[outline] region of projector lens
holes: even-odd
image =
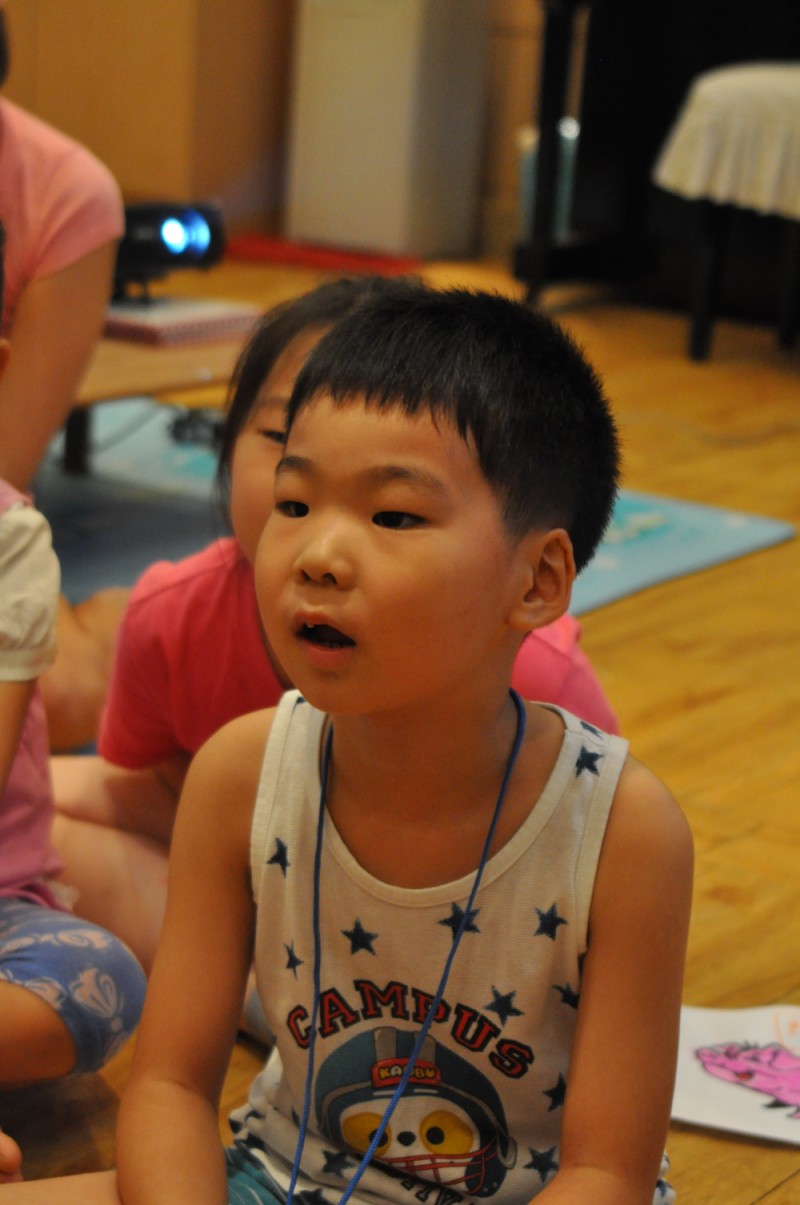
[[[173,255],[180,255],[188,251],[200,257],[207,251],[211,241],[211,232],[208,222],[198,213],[189,211],[182,220],[176,217],[170,217],[163,222],[161,228],[161,237],[164,244]]]

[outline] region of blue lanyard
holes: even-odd
[[[368,1147],[340,1200],[340,1205],[346,1205],[372,1159],[393,1113],[408,1083],[442,998],[459,944],[472,915],[474,903],[489,855],[500,813],[525,734],[526,714],[523,702],[515,691],[510,690],[517,714],[517,728],[476,873],[465,908],[451,945],[438,986],[402,1075]],[[286,1205],[291,1205],[298,1176],[310,1116],[321,977],[320,881],[324,822],[333,739],[332,725],[327,735],[323,752],[321,771],[321,785],[313,873],[313,1000],[303,1109]]]

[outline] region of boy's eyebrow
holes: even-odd
[[[378,486],[398,481],[418,486],[438,494],[446,494],[446,487],[443,481],[433,473],[423,468],[388,464],[367,470],[360,475],[369,483]]]
[[[445,484],[437,475],[423,468],[389,464],[385,464],[364,470],[358,474],[365,484],[376,487],[398,481],[418,486],[431,492],[443,495],[447,492]],[[290,454],[283,457],[277,465],[276,476],[292,471],[305,475],[313,475],[313,462],[308,458],[294,454]]]

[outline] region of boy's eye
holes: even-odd
[[[260,432],[260,433],[264,438],[281,446],[285,445],[286,441],[286,432],[278,429],[266,429]]]
[[[376,513],[373,517],[373,523],[378,526],[396,530],[412,528],[423,524],[424,520],[419,516],[407,512],[386,510]]]
[[[290,518],[300,518],[304,517],[308,514],[309,508],[307,504],[297,501],[291,500],[277,502],[275,508],[278,513]]]

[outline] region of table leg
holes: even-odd
[[[517,248],[515,275],[527,283],[527,301],[534,302],[546,280],[549,259],[553,243],[553,223],[555,211],[555,194],[560,149],[558,123],[564,115],[573,37],[574,3],[555,3],[549,0],[545,20],[538,115],[539,136],[532,225],[527,243]]]
[[[86,406],[75,407],[70,411],[64,427],[64,446],[62,466],[65,472],[73,474],[84,474],[88,472],[89,464],[91,422],[90,417],[90,407]]]
[[[731,206],[704,202],[704,209],[701,215],[701,226],[696,253],[694,295],[689,342],[689,357],[697,361],[706,361],[709,355],[713,324],[717,313],[731,214]]]
[[[800,314],[800,221],[787,220],[786,227],[782,299],[779,314],[779,345],[786,349],[792,348],[796,339]]]

